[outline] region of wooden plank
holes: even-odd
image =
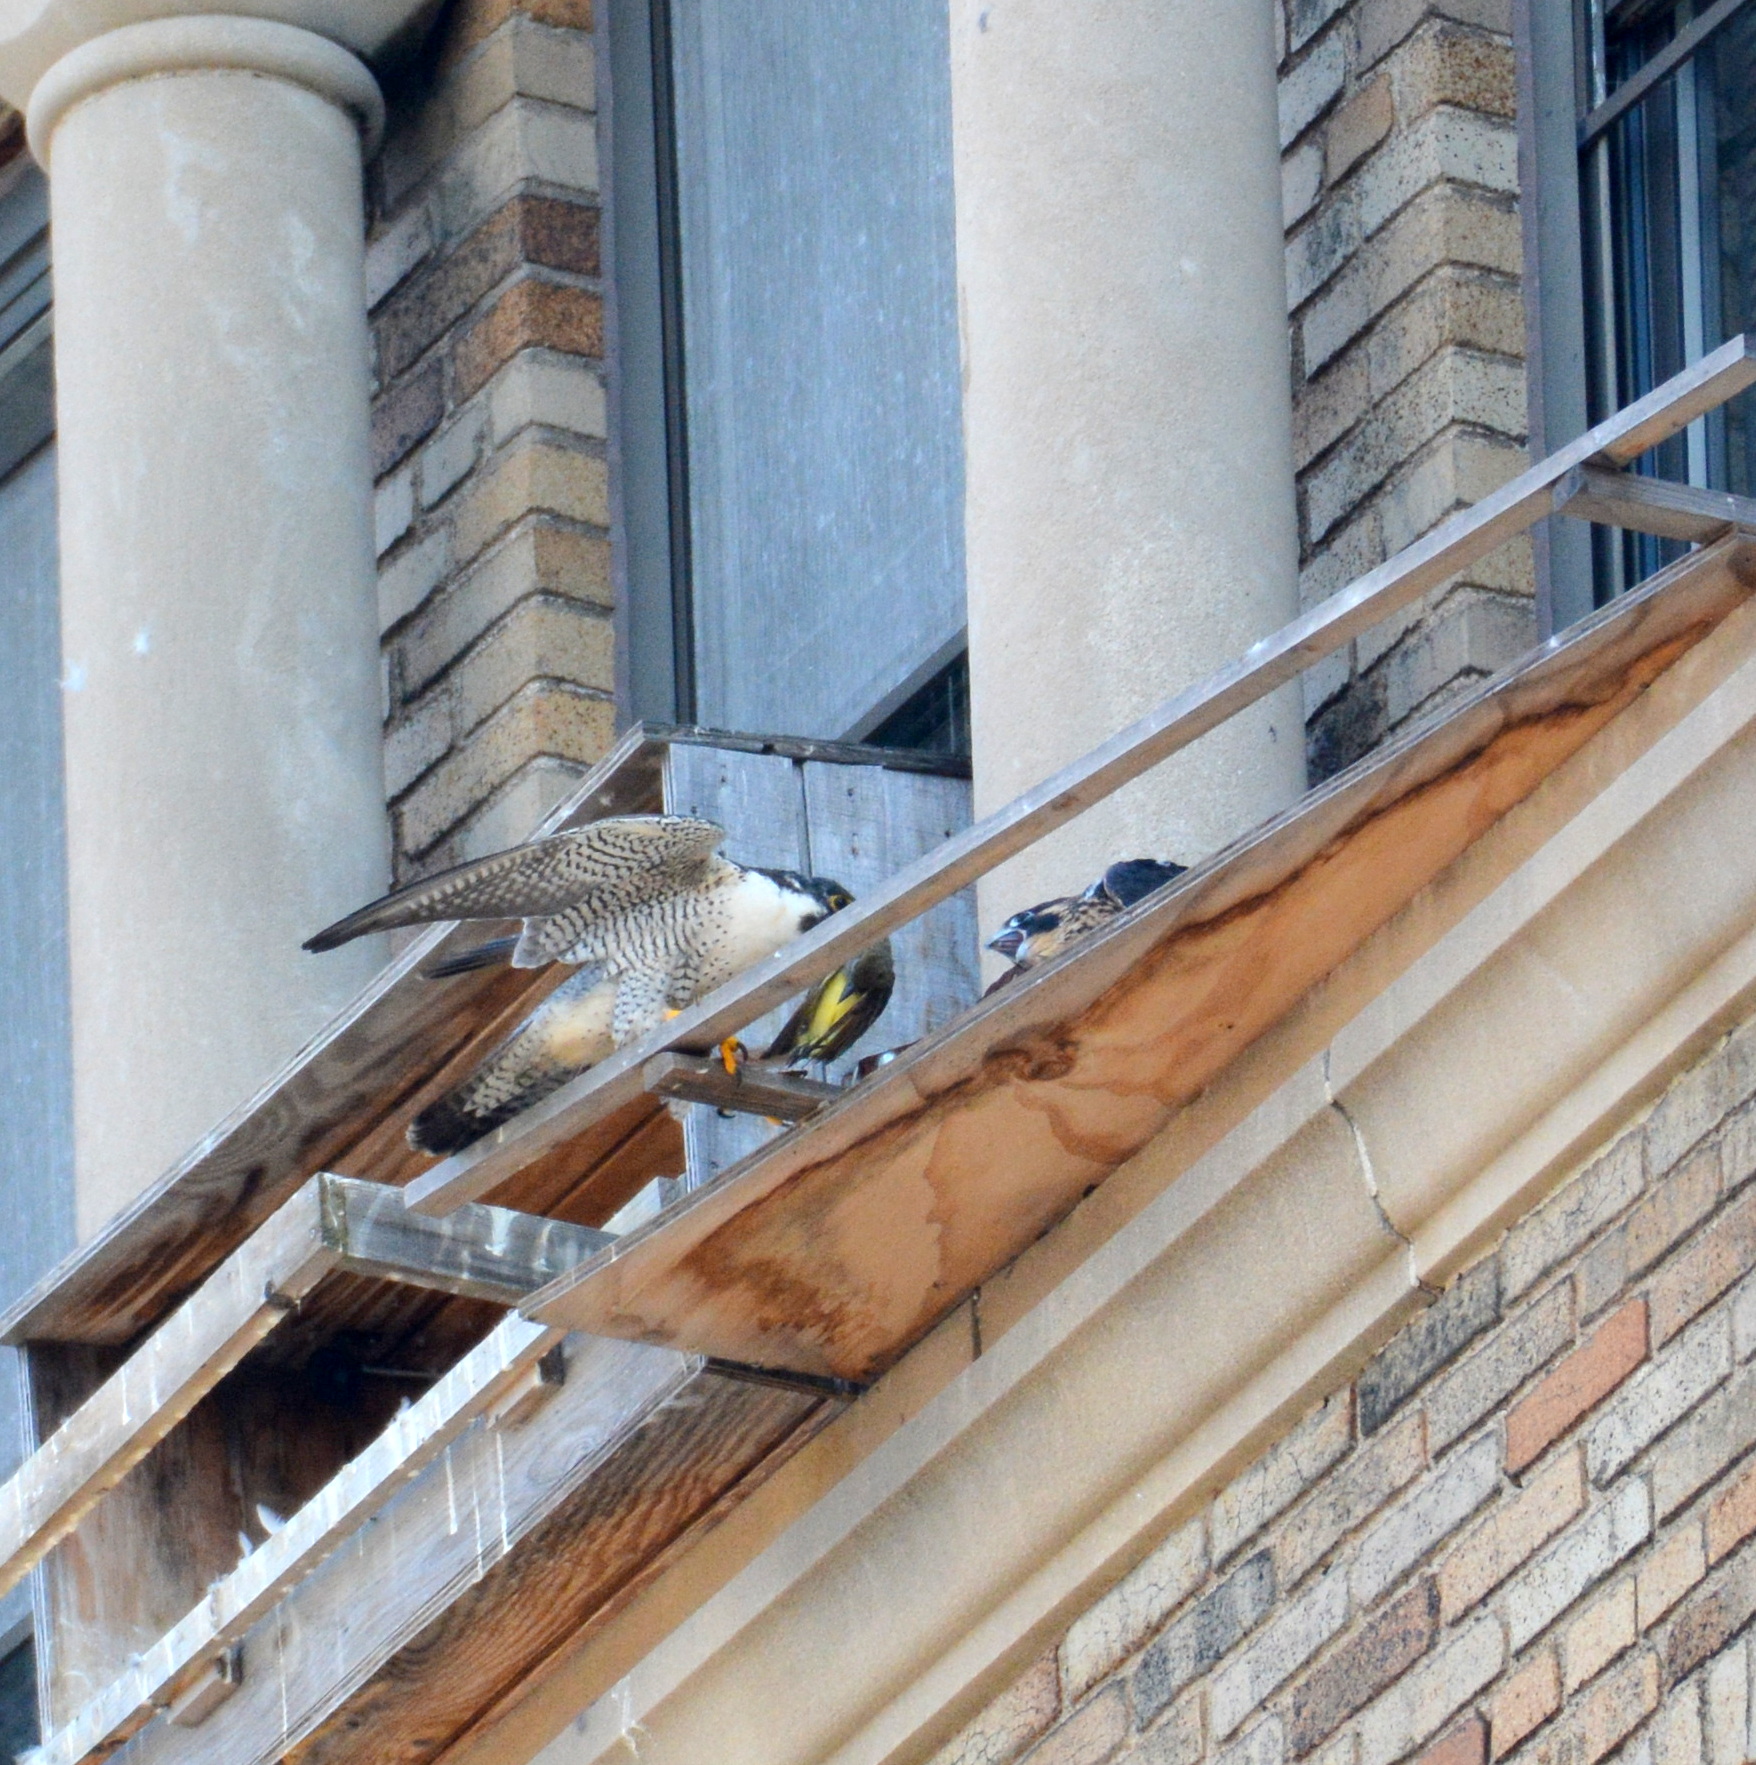
[[[1756,381],[1756,352],[1742,335],[1449,521],[1253,647],[1245,655],[1177,695],[1052,777],[887,880],[881,887],[651,1034],[575,1080],[467,1151],[441,1163],[409,1185],[409,1203],[419,1211],[439,1214],[488,1192],[533,1158],[639,1094],[645,1061],[664,1051],[702,1053],[846,961],[879,936],[891,933],[1211,730],[1551,512],[1557,484],[1582,463],[1624,464]]]
[[[396,1141],[422,1084],[469,1040],[483,1019],[515,1009],[535,978],[529,971],[491,970],[435,985],[418,973],[434,956],[478,942],[481,930],[437,927],[415,939],[352,1004],[268,1083],[162,1178],[0,1315],[0,1341],[14,1345],[29,1341],[124,1343],[148,1329],[315,1172],[347,1166],[347,1149],[388,1121],[388,1139]],[[663,742],[639,727],[631,731],[544,823],[544,830],[607,814],[656,810]]]
[[[725,750],[779,756],[793,761],[864,767],[966,780],[973,774],[969,756],[883,747],[794,736],[756,734],[691,725],[678,726],[649,723],[643,726],[649,736],[670,745],[700,745]]]
[[[1048,1229],[1339,963],[1756,588],[1756,541],[1742,536],[1692,556],[1474,693],[1436,725],[1391,744],[1059,959],[991,996],[944,1035],[915,1048],[813,1121],[525,1303],[533,1318],[754,1364],[864,1381],[877,1376],[970,1292]]]
[[[726,844],[727,854],[744,863],[770,868],[811,870],[800,765],[789,756],[677,744],[666,753],[664,778],[665,804],[669,813],[704,816],[721,821],[732,833]],[[779,1129],[757,1113],[720,1114],[719,1108],[690,1102],[682,1105],[687,1184],[696,1188],[769,1141]],[[788,1002],[780,1002],[745,1028],[744,1039],[756,1052],[767,1046],[785,1020]]]
[[[337,1263],[319,1230],[317,1184],[309,1184],[236,1252],[30,1456],[0,1491],[0,1592],[11,1588],[211,1390]]]
[[[1589,465],[1574,468],[1556,489],[1555,513],[1599,524],[1701,544],[1714,543],[1736,525],[1756,529],[1756,499]]]
[[[397,1188],[327,1173],[315,1179],[322,1242],[333,1252],[336,1266],[361,1274],[509,1306],[615,1240],[608,1233],[510,1210],[473,1204],[438,1222],[410,1213]]]
[[[968,828],[972,817],[971,787],[963,779],[902,776],[809,763],[802,768],[812,870],[843,880],[859,900],[865,898],[906,865],[926,857]],[[981,994],[976,902],[973,888],[958,893],[891,934],[898,980],[889,1007],[874,1029],[831,1070],[843,1081],[851,1076],[861,1054],[899,1047],[942,1029]]]
[[[394,1420],[381,1435],[279,1530],[212,1588],[205,1599],[40,1747],[38,1765],[75,1765],[95,1752],[111,1750],[194,1683],[304,1576],[358,1529],[564,1335],[514,1316]]]
[[[473,1428],[401,1489],[374,1521],[302,1583],[244,1637],[246,1672],[236,1695],[194,1732],[155,1720],[114,1757],[117,1765],[268,1765],[291,1754],[303,1765],[337,1765],[369,1758],[377,1765],[417,1765],[440,1754],[486,1713],[504,1702],[567,1641],[582,1634],[655,1573],[699,1529],[771,1471],[841,1407],[804,1393],[756,1387],[716,1376],[694,1359],[622,1343],[569,1338],[567,1378],[550,1405],[524,1427],[502,1434]]]
[[[735,1074],[728,1072],[718,1056],[701,1057],[667,1054],[656,1057],[645,1073],[646,1089],[661,1097],[790,1122],[805,1119],[841,1096],[841,1087],[790,1074],[766,1070],[751,1062]]]

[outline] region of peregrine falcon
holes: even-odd
[[[633,816],[606,819],[459,866],[405,887],[355,912],[308,940],[305,949],[322,952],[373,931],[461,919],[523,919],[510,956],[515,967],[535,968],[557,961],[577,968],[464,1082],[416,1116],[407,1133],[414,1149],[440,1156],[459,1150],[766,956],[851,902],[849,891],[833,881],[789,871],[743,867],[717,855],[725,830],[707,820],[675,816]],[[440,967],[453,973],[500,958],[505,939]]]
[[[1055,898],[1014,914],[986,945],[1013,963],[1015,972],[1025,971],[1060,953],[1063,949],[1184,873],[1187,867],[1151,859],[1132,859],[1115,862],[1080,895]]]
[[[852,1047],[881,1016],[889,1002],[895,985],[895,962],[890,940],[885,938],[819,982],[807,995],[763,1055],[762,1061],[792,1066],[814,1061],[829,1064]]]

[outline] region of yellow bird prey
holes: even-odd
[[[524,1020],[467,1080],[416,1116],[407,1133],[414,1149],[441,1156],[464,1148],[585,1069],[656,1028],[669,1011],[679,1011],[850,903],[849,891],[832,881],[788,871],[741,867],[717,854],[726,831],[710,821],[677,815],[608,818],[459,866],[395,891],[320,932],[303,946],[325,951],[362,935],[397,927],[461,919],[524,920],[511,952],[513,966],[531,968],[558,961],[579,969]],[[495,959],[502,946],[489,946],[440,967],[450,973]]]
[[[854,961],[830,973],[809,992],[762,1057],[763,1062],[794,1066],[816,1061],[827,1065],[851,1048],[884,1013],[895,986],[895,962],[888,937],[861,953]]]

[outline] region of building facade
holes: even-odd
[[[299,939],[384,887],[526,839],[638,722],[967,759],[978,818],[1009,802],[1743,333],[1756,282],[1746,0],[1232,0],[1203,7],[896,0],[848,10],[789,0],[448,0],[444,5],[116,5],[98,21],[59,1],[0,12],[0,604],[4,642],[0,1175],[17,1225],[0,1260],[9,1303],[131,1232],[173,1174],[374,987],[388,947],[318,970]],[[1484,817],[1411,900],[1296,992],[1156,1129],[747,1497],[730,1498],[464,1721],[348,1743],[362,1673],[260,1755],[583,1765],[596,1759],[1321,1765],[1742,1765],[1756,1754],[1756,1330],[1742,809],[1755,782],[1736,612],[1639,698]],[[1145,851],[1200,868],[1477,705],[1504,670],[1693,556],[1689,540],[1553,515],[1517,532],[976,885],[982,925]],[[6,1597],[0,1751],[76,1727],[67,1645],[30,1649],[66,1617],[39,1577]],[[1699,491],[1753,496],[1746,394],[1686,423],[1630,469]],[[230,1740],[161,1719],[65,1757],[251,1748],[237,1697]],[[395,1661],[448,1648],[442,1601]]]

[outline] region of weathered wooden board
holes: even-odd
[[[903,867],[934,852],[968,827],[972,816],[971,786],[958,778],[890,778],[878,772],[807,763],[802,769],[812,869],[845,882],[858,899],[872,892]],[[953,896],[890,935],[897,967],[897,985],[883,1018],[831,1070],[836,1077],[849,1077],[861,1055],[914,1042],[941,1029],[979,997],[981,988],[975,892],[972,887]]]
[[[97,1752],[107,1752],[180,1695],[285,1594],[419,1473],[521,1374],[561,1340],[561,1334],[512,1316],[419,1400],[397,1415],[377,1439],[270,1537],[209,1590],[207,1596],[43,1743],[37,1755],[40,1765],[74,1765]]]
[[[789,757],[680,745],[667,752],[664,770],[664,796],[667,812],[717,819],[735,832],[725,845],[726,854],[739,862],[766,868],[811,871],[801,766]],[[771,1139],[778,1129],[760,1116],[742,1113],[723,1115],[710,1105],[682,1104],[687,1182],[697,1188]],[[746,1028],[743,1040],[756,1053],[765,1048],[784,1022],[788,1007],[781,1004]]]
[[[1702,544],[1713,543],[1736,525],[1756,529],[1756,499],[1590,465],[1575,467],[1556,488],[1554,512],[1594,523]]]
[[[1156,707],[1147,715],[916,863],[906,866],[872,894],[538,1104],[507,1126],[408,1185],[410,1206],[436,1214],[496,1189],[532,1160],[640,1094],[644,1063],[662,1052],[702,1053],[858,953],[878,936],[892,932],[1208,732],[1551,512],[1557,486],[1576,465],[1623,465],[1756,380],[1756,348],[1742,334],[1261,641],[1240,658]]]
[[[993,995],[949,1032],[907,1054],[849,1097],[526,1303],[526,1314],[546,1322],[739,1360],[865,1381],[881,1372],[975,1287],[1018,1254],[1154,1133],[1260,1033],[1756,588],[1756,540],[1740,536],[1693,556],[1493,681],[1429,729],[1387,746],[1055,962]]]
[[[569,1339],[567,1378],[553,1402],[525,1427],[497,1433],[478,1423],[400,1492],[348,1546],[316,1570],[245,1636],[243,1685],[199,1729],[185,1730],[160,1717],[113,1757],[127,1765],[264,1765],[287,1756],[303,1765],[369,1758],[379,1765],[428,1760],[508,1696],[561,1645],[601,1619],[661,1568],[676,1547],[803,1443],[839,1407],[804,1394],[724,1380],[690,1358],[622,1344]]]
[[[409,1150],[403,1136],[408,1119],[461,1075],[563,976],[558,972],[487,970],[435,983],[419,973],[436,957],[481,941],[482,926],[424,932],[286,1068],[138,1200],[62,1263],[0,1318],[0,1341],[127,1343],[155,1323],[310,1176],[323,1168],[400,1186],[431,1163]],[[600,1224],[655,1176],[679,1173],[684,1157],[680,1128],[665,1109],[637,1094],[552,1158],[527,1161],[509,1182],[482,1191],[483,1200],[589,1225]],[[852,745],[637,725],[543,824],[549,830],[606,815],[656,812],[663,804],[663,757],[673,746],[775,757],[773,764],[874,766],[901,773],[967,773],[967,762]]]

